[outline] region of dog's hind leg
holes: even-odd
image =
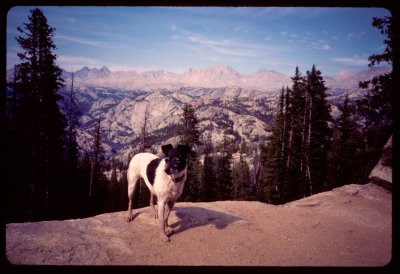
[[[154,203],[154,199],[156,196],[151,193],[150,194],[150,206],[153,212],[153,213],[156,220],[158,218],[158,214],[155,208]]]
[[[132,221],[133,219],[132,213],[133,201],[136,188],[137,183],[138,185],[139,179],[137,176],[129,176],[128,174],[128,197],[129,201],[128,206],[128,216],[126,220],[128,222]]]

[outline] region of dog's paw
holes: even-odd
[[[170,239],[166,234],[162,234],[161,237],[164,242],[169,242],[170,240]]]
[[[134,217],[132,216],[134,215],[131,215],[127,217],[126,220],[128,222],[132,221]]]
[[[168,237],[169,236],[175,231],[170,227],[166,227],[165,229],[165,233]]]

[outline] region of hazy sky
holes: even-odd
[[[77,70],[84,66],[97,67],[107,66],[111,70],[135,70],[140,71],[161,69],[180,73],[190,68],[201,69],[218,64],[229,65],[239,72],[245,74],[254,72],[261,68],[265,68],[292,75],[297,64],[303,73],[310,69],[313,63],[325,75],[333,75],[344,69],[354,72],[367,69],[368,62],[367,57],[374,53],[380,53],[384,50],[383,42],[384,36],[375,28],[371,24],[373,17],[390,16],[390,11],[380,8],[286,8],[264,7],[259,8],[245,7],[234,8],[204,7],[65,7],[40,7],[48,20],[48,24],[56,29],[54,40],[57,47],[58,65],[67,70]],[[19,34],[16,28],[28,22],[29,10],[35,7],[14,7],[9,11],[7,19],[7,69],[20,62],[16,53],[21,51],[15,39]]]

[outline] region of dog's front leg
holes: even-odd
[[[165,227],[165,234],[169,236],[173,231],[173,229],[169,227],[168,223],[168,219],[171,211],[175,203],[175,201],[168,201],[166,206],[165,209],[164,219]]]
[[[168,225],[168,219],[171,211],[175,203],[174,201],[168,201],[165,210],[164,218],[165,222],[165,226],[167,229]]]
[[[165,230],[165,225],[164,212],[166,204],[165,201],[158,201],[158,220],[159,226],[161,230],[161,236],[164,241],[169,241],[169,237],[166,235]]]

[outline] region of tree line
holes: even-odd
[[[179,136],[179,142],[193,147],[189,157],[188,178],[180,200],[193,202],[225,200],[255,200],[275,204],[281,204],[349,183],[363,183],[379,158],[384,144],[392,133],[393,111],[392,73],[379,76],[359,85],[367,91],[367,96],[353,102],[346,96],[340,108],[341,114],[336,120],[331,117],[326,88],[320,71],[314,65],[304,76],[296,66],[291,87],[282,87],[273,125],[265,129],[271,135],[259,145],[247,144],[243,139],[239,145],[232,140],[227,129],[221,143],[215,145],[210,134],[201,140],[195,110],[191,104],[183,104],[179,124],[172,127]],[[127,210],[127,186],[126,171],[128,163],[104,161],[104,150],[102,143],[101,117],[97,117],[88,148],[82,155],[78,152],[76,136],[78,127],[79,113],[74,97],[73,74],[70,87],[66,87],[61,75],[61,70],[56,64],[55,45],[52,40],[55,30],[47,24],[46,18],[40,9],[33,9],[23,27],[18,29],[21,35],[16,39],[23,52],[17,54],[21,62],[15,66],[13,80],[7,84],[3,117],[6,134],[6,150],[7,160],[5,167],[6,179],[5,221],[32,221],[84,217],[106,212]],[[371,67],[382,62],[391,64],[393,59],[391,17],[373,19],[373,23],[387,38],[384,42],[386,48],[383,54],[372,55],[369,59]],[[149,114],[146,108],[142,124],[138,151],[153,151],[154,139],[149,131]],[[149,205],[149,192],[142,182],[135,196],[135,208]],[[59,92],[64,88],[69,88],[68,96],[63,99]],[[60,100],[64,100],[65,110],[61,111],[59,107]]]

